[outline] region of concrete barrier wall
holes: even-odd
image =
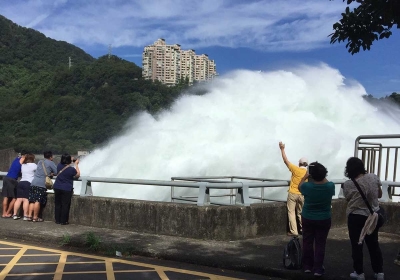
[[[223,240],[235,240],[286,234],[287,230],[287,212],[285,203],[254,204],[249,207],[227,206],[209,206],[199,207],[195,205],[164,202],[153,202],[136,200],[96,197],[87,197],[73,196],[70,214],[70,223],[103,228],[116,229],[138,232],[202,239]],[[400,232],[400,203],[382,203],[387,213],[388,221],[382,231],[394,233]],[[332,227],[343,227],[347,225],[345,212],[346,208],[346,200],[333,200],[332,209]],[[54,221],[54,195],[49,193],[47,205],[43,214],[44,220]]]
[[[70,214],[70,222],[82,225],[149,233],[203,239],[226,240],[234,240],[273,235],[286,234],[287,230],[287,212],[285,203],[254,204],[249,207],[227,206],[208,206],[200,207],[190,204],[171,203],[96,197],[85,197],[73,196]],[[333,227],[341,227],[346,225],[345,211],[346,201],[337,199],[333,204]],[[53,220],[54,206],[54,195],[49,195],[48,204],[44,212],[44,219]]]

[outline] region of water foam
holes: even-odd
[[[324,64],[316,66],[304,66],[289,70],[258,72],[243,70],[235,71],[218,79],[208,86],[208,93],[202,96],[186,95],[178,99],[170,110],[160,113],[156,118],[146,113],[138,114],[128,123],[126,132],[101,149],[96,150],[81,162],[82,175],[104,177],[169,180],[173,176],[200,176],[235,175],[270,178],[289,178],[289,173],[282,161],[278,145],[278,141],[285,141],[288,158],[295,163],[300,157],[305,156],[311,161],[318,160],[328,168],[330,178],[344,178],[343,173],[344,165],[348,157],[352,156],[356,136],[364,134],[377,134],[400,133],[400,125],[391,118],[381,113],[361,97],[367,93],[358,82],[347,82],[338,70],[331,68]],[[122,185],[117,186],[109,184],[99,185],[94,184],[94,195],[153,200],[169,200],[169,187]],[[284,199],[286,195],[286,190],[272,192],[277,196]]]

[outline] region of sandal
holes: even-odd
[[[24,216],[23,221],[32,221],[32,217],[26,216]]]

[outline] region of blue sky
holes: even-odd
[[[341,0],[256,0],[205,0],[199,1],[177,0],[89,0],[82,1],[71,0],[0,0],[0,13],[20,25],[38,30],[49,37],[77,45],[96,58],[108,52],[108,45],[112,43],[112,53],[141,66],[141,54],[144,46],[151,44],[159,38],[165,38],[168,44],[179,43],[183,49],[195,49],[197,54],[206,53],[217,62],[217,71],[221,74],[237,69],[247,69],[260,70],[281,69],[300,64],[315,64],[323,62],[337,69],[349,80],[357,80],[366,88],[367,92],[377,97],[400,91],[400,30],[394,29],[392,38],[375,42],[370,51],[362,52],[353,56],[348,53],[344,44],[330,45],[328,36],[332,31],[332,26],[340,17],[346,6]]]

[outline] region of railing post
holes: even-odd
[[[174,186],[171,186],[171,202],[174,202]],[[171,178],[171,181],[173,181],[175,180]]]
[[[91,185],[91,181],[86,177],[82,177],[82,181],[81,190],[80,196],[92,196],[93,194]]]
[[[393,199],[389,196],[389,190],[390,192],[389,185],[389,184],[385,182],[382,182],[382,198],[379,199],[379,201],[385,202],[389,202]]]
[[[200,182],[202,183],[199,183],[199,193],[197,202],[197,206],[205,206],[210,204],[210,201],[209,188],[207,188],[208,183],[204,182]]]
[[[247,184],[242,183],[242,187],[237,189],[236,200],[236,204],[241,204],[245,206],[250,206],[249,189],[249,185]]]
[[[338,199],[344,199],[345,197],[344,196],[343,189],[343,185],[345,184],[341,184],[341,187],[338,195]]]

